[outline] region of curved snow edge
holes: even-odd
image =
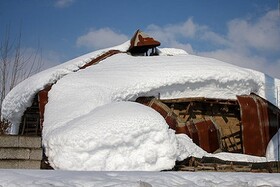
[[[24,80],[11,90],[7,95],[3,101],[2,105],[1,118],[5,119],[12,123],[12,128],[11,126],[10,134],[18,134],[19,129],[19,125],[22,116],[26,109],[32,105],[32,101],[35,96],[39,91],[44,89],[48,85],[56,83],[60,79],[65,76],[78,70],[93,59],[98,57],[110,50],[118,50],[122,52],[126,52],[130,45],[130,41],[126,42],[117,46],[109,48],[98,50],[84,55],[68,61],[62,64],[38,73]]]

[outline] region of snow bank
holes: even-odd
[[[164,187],[185,187],[189,186],[194,187],[207,187],[211,186],[224,187],[257,187],[279,186],[280,182],[279,174],[273,173],[247,173],[241,172],[237,173],[231,172],[226,172],[222,173],[218,172],[142,172],[137,171],[121,172],[114,172],[79,171],[43,170],[0,170],[0,184],[5,187],[9,186],[28,187],[66,186],[73,187],[89,186],[100,187]]]
[[[51,165],[56,169],[81,170],[143,170],[156,171],[173,168],[175,164],[177,147],[175,135],[173,130],[169,129],[165,121],[159,113],[148,107],[134,102],[118,102],[99,107],[84,116],[81,116],[55,129],[44,136],[44,143]],[[47,125],[45,131],[50,131]]]

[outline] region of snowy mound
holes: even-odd
[[[18,128],[22,115],[27,107],[31,105],[33,97],[48,84],[54,84],[48,94],[48,102],[45,108],[43,130],[43,143],[51,164],[55,169],[84,170],[154,170],[171,169],[176,159],[181,160],[188,156],[207,156],[207,153],[199,148],[186,137],[180,136],[176,137],[159,114],[151,109],[129,101],[133,101],[140,96],[159,96],[166,99],[189,97],[204,97],[213,98],[236,99],[236,95],[249,94],[253,92],[275,104],[280,102],[276,100],[276,88],[280,86],[279,80],[270,77],[260,72],[235,66],[218,60],[191,55],[177,49],[159,49],[160,56],[134,56],[124,53],[117,54],[103,60],[98,64],[79,70],[86,63],[110,50],[104,49],[77,58],[33,76],[23,82],[10,92],[3,102],[2,109],[3,117],[11,122]],[[125,52],[128,48],[129,44],[125,44],[111,48]],[[237,158],[243,160],[258,160],[254,158]],[[276,150],[272,143],[269,150]],[[225,158],[232,158],[227,155],[221,154]]]
[[[53,86],[48,95],[49,101],[45,109],[45,114],[43,136],[47,136],[50,129],[54,129],[90,112],[99,106],[105,105],[117,101],[133,101],[140,96],[159,96],[162,98],[199,97],[226,98],[231,98],[235,99],[236,95],[247,94],[253,91],[262,93],[262,74],[257,72],[241,68],[213,59],[205,58],[192,55],[166,56],[140,57],[136,57],[125,54],[118,54],[104,60],[98,64],[77,72],[66,75]]]
[[[51,164],[55,169],[86,170],[158,170],[169,169],[173,167],[175,163],[177,146],[174,131],[169,129],[167,124],[160,114],[150,108],[140,104],[131,102],[117,102],[97,108],[86,115],[78,118],[70,122],[66,123],[64,127],[57,129],[44,139],[45,146],[50,159]]]

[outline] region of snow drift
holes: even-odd
[[[177,147],[174,131],[170,129],[161,115],[152,109],[143,105],[133,102],[117,102],[96,108],[85,116],[79,117],[67,123],[62,127],[53,130],[45,139],[45,144],[50,161],[54,168],[60,169],[83,170],[143,170],[141,171],[152,170],[156,171],[174,167]]]

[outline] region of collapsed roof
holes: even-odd
[[[259,72],[238,67],[213,59],[178,53],[178,50],[173,49],[168,51],[175,51],[174,56],[163,56],[144,57],[140,56],[132,57],[128,52],[135,54],[142,53],[159,45],[156,40],[137,32],[131,40],[122,45],[111,48],[100,50],[77,58],[33,76],[23,82],[19,85],[9,94],[5,100],[2,111],[3,117],[19,127],[21,134],[40,134],[43,125],[46,132],[50,133],[50,129],[56,129],[57,124],[64,125],[68,122],[95,110],[99,106],[117,101],[133,101],[140,96],[156,96],[159,92],[162,98],[168,99],[181,98],[190,99],[200,97],[219,100],[226,99],[231,99],[235,100],[216,108],[221,104],[216,105],[212,103],[215,107],[211,108],[211,101],[209,105],[209,110],[221,110],[220,117],[231,114],[230,112],[235,111],[235,115],[237,120],[242,123],[242,118],[243,106],[237,104],[236,96],[241,95],[249,95],[252,91],[265,98],[267,92],[263,91],[268,81],[268,77]],[[263,155],[264,148],[267,144],[267,138],[271,138],[271,133],[265,140],[260,153],[249,153],[247,149],[242,149],[239,142],[232,144],[227,151],[236,150],[251,154],[259,155]],[[279,126],[278,113],[273,109],[276,117],[272,119],[273,123]],[[134,47],[137,36],[143,39],[144,43],[141,50],[141,42],[136,42],[136,48]],[[280,86],[279,80],[270,78],[275,86]],[[201,108],[196,108],[192,105],[188,105],[195,111]],[[231,139],[230,137],[222,148],[226,147]],[[204,101],[199,101],[196,106],[203,105]],[[194,124],[199,126],[199,121],[192,120]],[[207,123],[213,131],[213,123]],[[234,110],[227,110],[231,106],[235,106]],[[275,87],[269,91],[275,94]],[[175,128],[179,129],[183,126],[179,124]],[[207,149],[214,150],[209,144]],[[257,126],[253,123],[249,123],[248,128],[252,125]],[[242,133],[242,124],[238,128]],[[191,124],[190,120],[185,122]],[[45,134],[45,139],[48,139],[47,135]],[[195,134],[189,131],[190,135]],[[249,106],[257,105],[253,103]],[[264,136],[259,137],[263,140]],[[271,98],[267,98],[273,102]],[[271,108],[270,104],[267,108]],[[259,133],[265,132],[261,130]],[[266,110],[265,107],[261,110]],[[239,137],[240,140],[245,140]]]

